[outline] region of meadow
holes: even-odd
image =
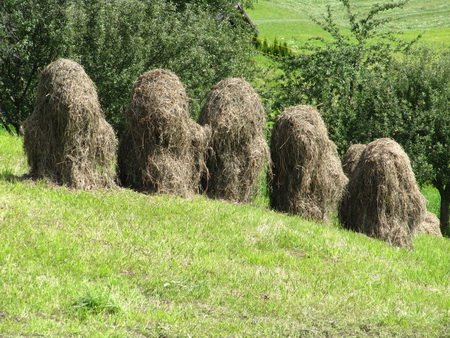
[[[328,36],[311,18],[320,19],[326,12],[327,5],[329,5],[335,15],[337,24],[346,28],[345,10],[338,0],[327,1],[323,0],[314,1],[310,0],[258,0],[253,9],[249,10],[249,14],[259,30],[261,39],[266,39],[271,43],[276,39],[280,42],[286,42],[291,49],[296,50],[311,38],[318,37],[328,38]],[[411,0],[401,9],[397,9],[386,13],[386,17],[394,19],[385,29],[404,32],[401,37],[408,40],[413,40],[418,34],[422,35],[420,42],[437,48],[450,46],[450,3],[445,0],[433,0],[429,1]],[[384,3],[384,1],[368,0],[351,1],[356,13],[367,13],[371,6],[377,3]]]
[[[163,195],[143,195],[121,188],[89,192],[77,191],[23,178],[28,169],[22,148],[22,139],[0,131],[0,293],[0,336],[88,336],[92,337],[253,336],[448,336],[450,332],[450,241],[421,234],[414,240],[414,250],[394,248],[383,242],[341,229],[338,224],[319,224],[268,210],[264,204],[240,205],[198,196],[186,199]],[[436,192],[428,187],[425,192],[432,203],[430,209],[436,208]]]
[[[304,337],[376,336],[381,337],[450,337],[450,243],[448,239],[422,235],[415,237],[413,249],[404,249],[343,229],[335,219],[326,225],[269,210],[265,186],[253,204],[242,205],[198,196],[182,198],[165,195],[147,195],[121,188],[91,191],[77,191],[42,181],[33,181],[27,178],[28,168],[23,149],[23,139],[0,130],[0,336],[170,337],[246,337],[250,336],[275,337],[297,336]],[[286,41],[292,49],[297,49],[312,36],[323,35],[321,29],[310,20],[310,16],[319,17],[328,3],[335,9],[338,1],[259,0],[250,12],[264,39]],[[403,11],[395,12],[394,28],[405,30],[407,38],[423,33],[423,42],[435,46],[450,46],[450,4],[442,0],[423,2],[412,0]],[[421,189],[428,201],[428,210],[436,214],[439,208],[439,193],[428,185]],[[365,9],[376,1],[362,0],[357,3]],[[343,25],[344,19],[338,16],[337,21]]]

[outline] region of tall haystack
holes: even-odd
[[[300,215],[304,217],[321,221],[326,221],[330,213],[336,208],[344,187],[348,180],[344,174],[335,144],[329,139],[327,129],[319,112],[311,106],[297,105],[286,109],[277,119],[272,134],[271,146],[272,172],[273,176],[270,187],[270,203],[272,208],[281,211]]]
[[[265,125],[265,111],[258,95],[248,82],[240,78],[231,78],[220,81],[211,91],[203,108],[199,121],[201,125],[208,126],[211,130],[210,148],[207,154],[207,166],[210,174],[203,181],[203,188],[210,197],[225,199],[238,202],[246,202],[252,198],[258,186],[262,171],[267,163],[269,154],[264,135]]]
[[[122,184],[140,191],[175,194],[185,196],[198,192],[201,173],[205,171],[204,156],[206,150],[209,132],[190,119],[188,111],[188,103],[185,88],[176,75],[168,70],[158,69],[142,74],[134,85],[131,104],[126,114],[126,129],[120,143],[119,152],[119,173]]]
[[[401,246],[411,246],[411,236],[418,226],[424,219],[426,212],[425,201],[419,189],[407,155],[398,143],[390,139],[382,138],[368,144],[355,168],[347,186],[346,192],[341,202],[339,213],[339,217],[342,223],[346,228],[367,234],[369,236],[382,239],[394,245]]]
[[[415,234],[426,234],[438,237],[442,237],[442,233],[440,227],[440,221],[438,217],[432,213],[427,211],[424,219],[415,230]]]
[[[35,107],[34,111],[24,124],[24,146],[33,177],[49,179],[58,184],[63,184],[73,188],[88,189],[103,187],[110,187],[114,185],[116,169],[116,155],[117,141],[113,130],[109,124],[105,121],[98,98],[95,85],[80,65],[73,61],[65,59],[60,59],[46,66],[40,76]]]
[[[342,161],[342,165],[344,173],[349,179],[353,172],[359,160],[362,153],[366,147],[366,145],[362,144],[354,144],[349,147]]]

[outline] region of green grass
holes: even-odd
[[[434,214],[439,216],[440,210],[440,197],[439,193],[436,188],[435,188],[431,186],[426,186],[422,188],[422,192],[425,197],[426,197],[427,201],[427,209]]]
[[[74,191],[42,182],[21,181],[13,177],[27,171],[20,139],[0,132],[0,332],[0,336],[87,336],[91,337],[198,336],[426,336],[449,336],[450,282],[450,241],[424,235],[416,238],[414,251],[394,248],[382,242],[329,225],[322,225],[270,211],[262,207],[232,204],[199,197],[184,199],[167,196],[147,196],[123,189],[89,192]]]
[[[319,18],[326,12],[326,6],[330,5],[336,15],[336,22],[344,28],[346,23],[343,8],[338,0],[327,1],[323,0],[258,0],[254,9],[248,11],[260,31],[261,37],[271,42],[276,38],[280,41],[287,42],[290,47],[295,49],[302,45],[310,38],[318,36],[327,38],[327,33],[323,32],[321,28],[312,21],[310,17]],[[394,19],[389,28],[405,32],[404,39],[412,39],[421,34],[423,43],[437,47],[450,47],[450,2],[446,0],[431,0],[427,1],[417,0],[411,0],[404,8],[388,12],[388,16]],[[372,4],[383,3],[387,1],[365,0],[353,0],[353,7],[357,13],[366,13]]]

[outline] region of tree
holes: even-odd
[[[204,6],[206,6],[215,11],[230,10],[238,4],[242,4],[246,7],[250,7],[254,4],[255,0],[246,0],[242,1],[232,0],[172,0],[176,7],[181,10],[185,9],[187,4],[194,4]]]
[[[108,120],[120,134],[122,127],[123,113],[130,99],[131,87],[140,74],[153,68],[164,67],[176,72],[185,84],[191,99],[191,113],[196,116],[202,101],[212,86],[224,77],[233,76],[251,77],[252,73],[252,33],[247,27],[232,24],[229,20],[220,20],[209,10],[202,5],[194,3],[187,5],[183,11],[177,11],[173,3],[163,0],[45,0],[36,2],[11,0],[1,2],[0,43],[0,98],[3,124],[8,128],[11,124],[17,130],[32,110],[39,71],[44,66],[58,57],[72,58],[82,64],[97,86],[101,103]]]
[[[219,22],[211,13],[200,6],[188,5],[182,13],[176,11],[174,6],[164,1],[116,0],[105,2],[101,0],[86,0],[71,9],[75,34],[72,55],[81,63],[97,85],[101,102],[107,117],[119,133],[122,129],[123,113],[128,103],[132,85],[139,75],[148,70],[161,67],[170,69],[178,75],[186,86],[190,99],[191,112],[193,116],[198,115],[200,105],[210,88],[218,81],[229,76],[250,76],[252,65],[251,57],[253,52],[251,34],[244,29],[233,27],[227,22]]]
[[[39,73],[43,67],[66,51],[66,43],[65,26],[67,22],[67,18],[65,14],[65,8],[67,1],[61,0],[21,1],[17,0],[3,0],[0,4],[0,110],[1,117],[0,121],[7,130],[11,131],[10,126],[18,133],[22,121],[33,111],[34,97],[34,91],[36,87]]]
[[[329,128],[330,134],[342,155],[351,143],[367,143],[381,137],[390,137],[395,139],[405,148],[412,160],[413,168],[420,183],[432,183],[439,191],[441,196],[440,220],[443,233],[449,233],[450,167],[450,149],[449,145],[450,131],[450,104],[450,59],[448,49],[440,54],[427,51],[414,51],[414,42],[418,39],[408,42],[400,41],[381,27],[390,21],[380,16],[386,11],[404,6],[406,1],[376,4],[365,14],[358,16],[353,13],[349,0],[341,0],[348,19],[349,33],[343,31],[335,24],[332,11],[328,10],[322,21],[316,21],[330,34],[331,40],[321,40],[323,44],[316,46],[307,46],[307,53],[288,57],[282,65],[281,88],[278,109],[285,105],[301,103],[318,105]]]
[[[401,105],[394,94],[392,76],[385,70],[391,65],[395,53],[401,53],[410,48],[410,43],[401,42],[388,32],[380,32],[379,27],[389,21],[378,17],[386,11],[403,6],[405,2],[382,4],[375,4],[367,13],[357,17],[353,12],[349,0],[341,0],[348,19],[349,33],[345,32],[336,25],[330,7],[321,21],[315,20],[330,36],[330,40],[318,39],[322,44],[305,46],[306,53],[289,56],[281,65],[283,72],[281,79],[282,95],[279,99],[280,106],[276,108],[301,102],[319,106],[329,127],[330,135],[337,145],[341,155],[353,143],[370,141],[377,137],[394,136],[401,130]]]
[[[431,183],[438,189],[441,198],[440,211],[440,222],[442,232],[450,236],[449,215],[450,193],[450,50],[436,51],[422,48],[412,52],[406,57],[394,65],[393,71],[396,75],[397,87],[397,94],[406,104],[404,133],[398,138],[411,155],[417,178],[423,183]]]

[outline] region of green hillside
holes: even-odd
[[[415,250],[393,248],[383,242],[343,230],[336,225],[317,224],[250,205],[239,205],[197,197],[186,199],[167,196],[149,196],[122,189],[108,191],[82,192],[20,179],[26,168],[21,139],[0,132],[0,336],[87,336],[91,337],[260,336],[449,336],[450,281],[450,244],[449,240],[422,236],[415,239]]]
[[[320,18],[325,12],[328,4],[336,14],[337,22],[345,27],[345,20],[343,8],[338,0],[327,1],[323,0],[257,0],[254,9],[248,11],[260,31],[261,37],[271,41],[276,38],[280,41],[286,41],[291,48],[296,48],[312,37],[321,36],[326,37],[321,28],[312,21],[310,17]],[[411,39],[422,33],[422,42],[434,46],[450,46],[450,2],[446,0],[432,0],[428,1],[412,0],[402,9],[398,9],[386,14],[394,19],[389,28],[406,32],[404,38]],[[366,12],[374,3],[385,3],[386,1],[365,0],[351,1],[356,12]]]

